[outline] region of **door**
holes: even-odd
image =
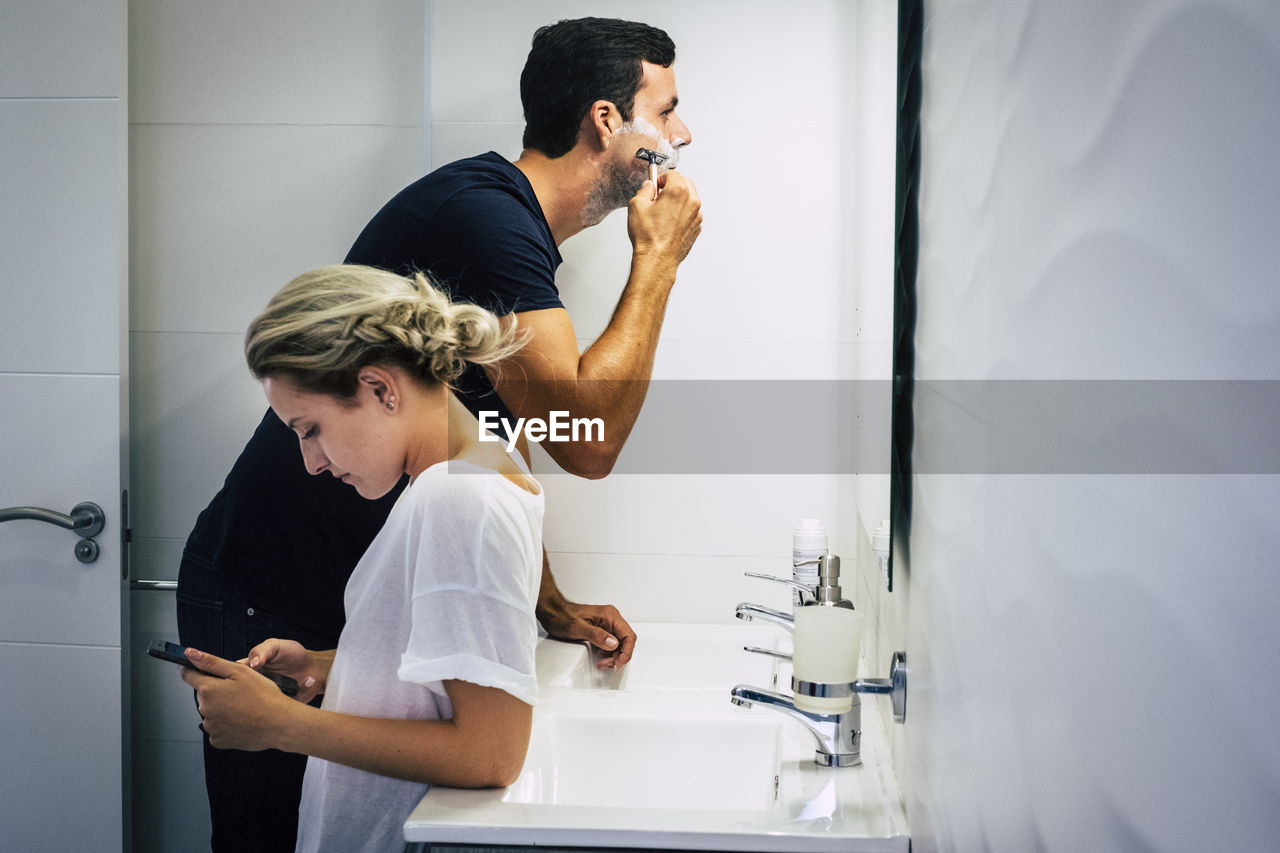
[[[124,301],[126,241],[125,6],[123,0],[9,0],[0,12],[0,231],[0,510],[34,506],[65,516],[84,501],[104,509],[105,525],[92,541],[50,522],[23,518],[0,522],[0,838],[1,850],[121,850],[126,842],[122,629],[126,625],[121,528]]]

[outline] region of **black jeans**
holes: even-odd
[[[291,853],[295,849],[299,800],[307,756],[275,750],[253,752],[215,749],[204,735],[204,768],[212,826],[211,850],[241,853]],[[206,559],[187,551],[181,564],[177,597],[177,616],[181,643],[232,660],[246,657],[250,648],[270,637],[294,639],[311,649],[335,649],[338,638],[266,612],[220,580]]]

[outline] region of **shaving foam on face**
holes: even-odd
[[[601,221],[613,210],[625,208],[644,182],[649,178],[650,166],[646,161],[631,156],[610,160],[589,192],[581,214],[583,228],[591,227]],[[666,156],[666,161],[656,167],[658,174],[677,167],[679,156],[678,147],[687,143],[682,138],[668,142],[657,129],[643,118],[637,117],[617,128],[616,134],[629,134],[640,138],[627,141],[626,148],[628,155],[633,155],[637,148],[647,148]]]
[[[677,167],[679,158],[678,146],[685,144],[684,139],[678,139],[673,142],[666,140],[658,130],[644,118],[638,116],[631,121],[625,123],[615,132],[621,134],[632,134],[644,137],[647,141],[644,147],[649,148],[667,157],[667,160],[657,167],[659,172],[665,172]]]

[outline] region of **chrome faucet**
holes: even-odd
[[[735,615],[738,619],[748,622],[757,620],[774,624],[794,633],[794,618],[793,614],[766,607],[762,605],[746,602],[742,602],[735,608]]]
[[[852,698],[852,705],[849,711],[833,714],[824,714],[804,711],[795,707],[793,697],[746,685],[737,685],[731,692],[731,702],[747,709],[755,705],[778,711],[801,723],[813,736],[817,744],[814,762],[824,766],[852,766],[860,764],[860,701],[856,693]]]
[[[761,621],[776,625],[790,632],[794,632],[794,617],[792,613],[778,610],[754,603],[742,602],[735,608],[735,616],[744,622]],[[811,605],[816,603],[814,587],[793,580],[755,572],[745,572],[745,576],[774,582],[793,587],[799,591],[799,597],[802,605]]]
[[[792,587],[798,591],[800,606],[806,606],[816,603],[815,592],[815,587],[795,580],[757,572],[744,572],[744,576],[773,582]],[[818,561],[807,561],[799,565],[811,563]]]
[[[761,573],[745,572],[745,576],[769,581],[789,586],[799,591],[800,606],[832,606],[853,609],[852,603],[842,595],[839,583],[840,559],[837,555],[825,555],[819,559],[806,562],[819,564],[819,585],[811,586],[794,580]],[[747,622],[758,620],[774,624],[794,633],[794,614],[743,601],[734,611],[737,618]]]
[[[860,765],[861,706],[859,693],[885,694],[890,696],[895,720],[901,724],[905,719],[907,673],[905,652],[894,652],[889,678],[866,678],[847,683],[816,683],[804,681],[792,676],[792,688],[796,694],[825,698],[850,698],[850,709],[836,713],[821,713],[801,710],[794,705],[794,697],[746,685],[738,685],[732,689],[730,699],[734,704],[747,708],[756,705],[783,713],[805,726],[817,743],[814,760],[818,765],[842,767]]]

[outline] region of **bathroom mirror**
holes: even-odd
[[[912,406],[916,307],[916,275],[918,255],[918,195],[920,171],[919,129],[921,102],[921,69],[923,0],[898,0],[898,42],[896,176],[894,294],[890,498],[891,548],[885,581],[889,591],[893,591],[895,568],[904,575],[909,563],[909,538],[911,522],[911,458],[913,442]]]
[[[643,19],[666,30],[675,42],[680,115],[692,130],[693,144],[680,157],[680,169],[694,180],[703,199],[704,227],[671,292],[646,403],[606,487],[557,482],[559,506],[617,499],[619,507],[646,507],[636,525],[671,526],[665,513],[695,512],[727,539],[717,553],[785,553],[789,536],[746,519],[775,510],[786,517],[824,516],[833,532],[832,547],[851,555],[884,518],[904,519],[906,478],[891,487],[891,417],[909,424],[909,414],[892,393],[894,376],[909,375],[910,306],[914,282],[914,185],[901,153],[915,135],[908,114],[920,104],[902,99],[903,33],[918,25],[915,4],[893,0],[817,0],[795,4],[653,1],[640,10],[619,2],[592,3],[589,14]],[[514,86],[536,27],[583,11],[573,3],[504,5],[501,20],[475,14],[470,4],[430,3],[428,62],[429,165],[433,167],[489,148],[511,158],[520,152],[521,111]],[[631,257],[624,214],[617,213],[564,243],[557,282],[582,348],[589,345],[610,320]],[[726,479],[707,485],[673,478],[666,487],[626,477],[636,475],[771,475],[769,501],[744,502],[743,488]],[[534,472],[553,477],[559,469],[534,450]],[[578,542],[582,535],[558,530],[552,520],[549,537]],[[679,503],[692,493],[706,496],[698,505]],[[664,501],[647,497],[666,488]]]

